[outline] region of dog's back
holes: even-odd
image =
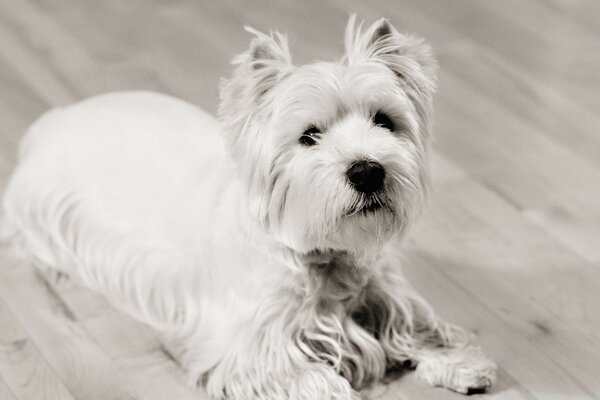
[[[210,230],[198,229],[203,224],[211,224],[225,185],[232,183],[228,176],[232,171],[219,134],[219,125],[212,116],[185,102],[166,96],[148,92],[122,92],[95,97],[65,108],[49,111],[31,126],[21,142],[18,164],[5,192],[3,202],[3,232],[40,267],[55,269],[73,275],[106,294],[112,286],[121,284],[124,266],[144,265],[146,280],[165,281],[165,285],[178,286],[174,282],[167,283],[163,273],[175,264],[187,264],[183,259],[197,258],[198,254],[187,254],[188,249],[205,248],[196,244],[210,239],[201,236]],[[110,268],[115,273],[101,273],[102,268]]]

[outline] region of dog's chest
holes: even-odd
[[[308,274],[307,289],[312,299],[316,301],[318,307],[322,307],[327,309],[343,307],[347,311],[356,298],[360,296],[367,284],[369,279],[369,274],[367,270],[359,266],[354,258],[345,252],[335,252],[326,252],[312,253],[306,256],[306,263]]]

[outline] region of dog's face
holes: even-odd
[[[351,17],[346,34],[346,53],[340,63],[321,62],[299,67],[292,66],[285,38],[277,33],[272,37],[256,32],[249,51],[237,58],[239,65],[233,78],[224,82],[219,113],[224,126],[224,134],[243,179],[251,214],[275,239],[304,254],[313,250],[336,249],[361,254],[377,248],[403,233],[418,212],[426,194],[427,182],[427,155],[431,98],[435,83],[435,65],[428,48],[421,40],[399,34],[387,21],[381,19],[364,32]]]

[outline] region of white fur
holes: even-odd
[[[398,242],[418,214],[427,193],[431,100],[435,85],[435,63],[423,40],[400,34],[383,19],[364,31],[352,16],[346,34],[346,53],[340,62],[293,66],[284,35],[256,33],[248,52],[237,57],[234,77],[223,82],[219,123],[206,112],[174,98],[147,92],[116,93],[100,96],[45,114],[30,128],[21,145],[18,164],[4,196],[5,227],[14,241],[40,267],[65,272],[163,333],[195,383],[204,383],[213,399],[358,399],[358,390],[383,377],[387,368],[402,362],[417,364],[417,374],[428,382],[460,391],[490,386],[496,366],[476,348],[468,344],[468,334],[439,320],[399,275]],[[372,213],[359,211],[371,200],[357,192],[347,181],[346,171],[352,162],[363,159],[377,160],[386,170],[385,188],[375,200],[385,207]],[[297,139],[309,125],[318,125],[324,132],[315,146],[305,147]],[[388,113],[397,128],[394,133],[370,121],[376,111]]]

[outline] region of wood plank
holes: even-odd
[[[508,204],[492,192],[469,180],[468,176],[441,157],[437,157],[437,195],[423,220],[419,223],[409,241],[413,265],[409,268],[411,280],[423,285],[428,298],[432,299],[436,309],[452,313],[451,320],[466,324],[472,323],[473,314],[486,321],[485,328],[480,323],[469,328],[479,331],[483,343],[488,342],[502,368],[519,377],[519,381],[527,390],[540,396],[535,389],[543,386],[550,394],[561,393],[593,398],[599,396],[600,392],[595,365],[600,362],[598,327],[600,320],[595,310],[597,288],[600,284],[600,271],[555,243],[553,239],[540,230],[531,226]],[[544,370],[536,371],[535,365],[544,366]],[[447,299],[453,299],[450,306]]]
[[[13,168],[16,161],[18,144],[20,137],[30,123],[35,118],[48,108],[48,105],[21,79],[20,74],[0,61],[0,88],[2,88],[2,96],[0,96],[0,130],[0,192],[3,192],[5,184]]]
[[[4,379],[0,373],[0,397],[1,399],[12,400],[16,400],[16,398],[6,383]]]
[[[28,46],[23,43],[24,33],[9,20],[3,17],[4,13],[0,12],[0,60],[14,70],[18,70],[23,78],[44,100],[47,104],[56,105],[62,105],[70,103],[77,97],[75,89],[69,88],[64,78],[50,69],[48,65],[44,60],[43,56],[39,55]]]
[[[0,399],[12,400],[16,400],[17,399],[10,389],[6,383],[6,382],[0,373]]]
[[[572,2],[559,0],[538,0],[534,2],[539,6],[548,8],[562,15],[563,17],[567,17],[587,27],[593,34],[598,35],[600,34],[600,28],[597,23],[597,16],[600,15],[600,3],[593,1],[576,1]]]
[[[518,207],[529,220],[543,226],[564,244],[593,263],[600,262],[600,248],[596,245],[600,240],[600,211],[597,206],[600,202],[600,169],[548,138],[535,125],[529,124],[493,102],[489,97],[473,89],[449,72],[442,72],[444,90],[439,92],[438,123],[437,148],[456,164],[471,172],[474,177]],[[462,107],[455,102],[456,97],[474,99],[470,107]]]
[[[0,252],[0,295],[27,333],[28,337],[40,351],[48,363],[75,398],[106,400],[111,399],[135,399],[140,397],[121,374],[118,367],[114,365],[74,320],[62,303],[52,295],[39,276],[36,276],[31,268],[8,258]]]
[[[600,87],[600,77],[597,71],[600,64],[600,44],[594,35],[595,30],[570,18],[560,11],[540,6],[534,2],[511,0],[500,3],[481,4],[476,0],[468,0],[463,2],[466,7],[480,6],[483,11],[477,15],[479,19],[488,24],[487,34],[481,31],[474,41],[482,40],[482,44],[490,42],[484,40],[493,36],[488,33],[493,32],[494,42],[498,44],[509,40],[510,36],[520,40],[514,40],[506,48],[506,59],[517,58],[524,67],[544,81],[588,108],[590,112],[600,111],[600,101],[594,88]],[[525,57],[508,57],[508,50],[522,47]],[[514,31],[505,28],[508,26],[514,27]]]
[[[479,93],[485,93],[495,105],[527,124],[535,126],[535,131],[527,134],[543,135],[553,139],[560,146],[570,150],[576,155],[584,157],[597,168],[600,164],[600,136],[588,127],[600,124],[600,113],[594,113],[571,96],[559,90],[536,74],[525,71],[512,61],[501,57],[483,46],[466,42],[444,49],[439,56],[443,69]],[[495,123],[502,127],[502,122],[499,118]],[[442,80],[442,92],[446,89]]]
[[[504,2],[491,4],[475,0],[469,0],[456,3],[443,0],[422,3],[404,1],[401,8],[395,3],[381,4],[389,11],[400,16],[410,14],[410,19],[406,19],[407,23],[416,28],[410,28],[424,34],[430,31],[432,38],[447,43],[452,40],[462,40],[478,44],[497,53],[504,59],[517,62],[522,69],[538,76],[546,82],[573,98],[577,97],[593,110],[597,110],[600,104],[592,89],[599,80],[594,74],[598,63],[599,45],[589,29],[574,22],[563,18],[557,23],[551,12],[544,12],[543,7],[527,8],[526,2],[516,1],[508,5]],[[557,32],[558,41],[553,35],[553,30]]]
[[[56,374],[48,364],[45,359],[3,301],[0,298],[0,399],[26,399],[73,400],[72,396]]]
[[[185,373],[177,363],[164,353],[163,348],[154,331],[149,327],[114,309],[99,295],[77,285],[67,279],[50,283],[56,295],[60,297],[76,321],[99,346],[103,351],[117,365],[136,391],[145,399],[153,399],[160,400],[165,398],[187,400],[206,398],[206,394],[200,390],[195,391],[187,386]]]
[[[186,37],[177,37],[170,33],[178,26],[171,21],[160,21],[155,14],[171,7],[147,7],[147,3],[134,2],[65,3],[63,7],[43,7],[28,0],[24,0],[18,7],[6,7],[5,11],[10,14],[16,26],[15,30],[26,32],[28,37],[37,37],[37,46],[54,55],[53,67],[76,85],[79,98],[109,91],[142,89],[159,91],[169,94],[177,94],[185,99],[198,101],[206,96],[207,89],[211,90],[211,102],[213,111],[217,95],[218,69],[213,52],[199,57],[192,53],[186,53],[187,57],[174,57],[173,52],[187,49],[200,53],[204,49]],[[163,26],[164,33],[156,35],[146,28],[146,20],[156,20],[156,26]],[[206,64],[206,71],[214,74],[211,80],[204,80],[198,74],[198,64]],[[81,23],[88,15],[94,15],[94,20]],[[149,50],[144,41],[149,41],[153,45]],[[78,29],[76,38],[70,29]],[[41,35],[48,31],[51,35]],[[37,24],[31,24],[32,18]],[[172,46],[173,41],[179,45]]]

